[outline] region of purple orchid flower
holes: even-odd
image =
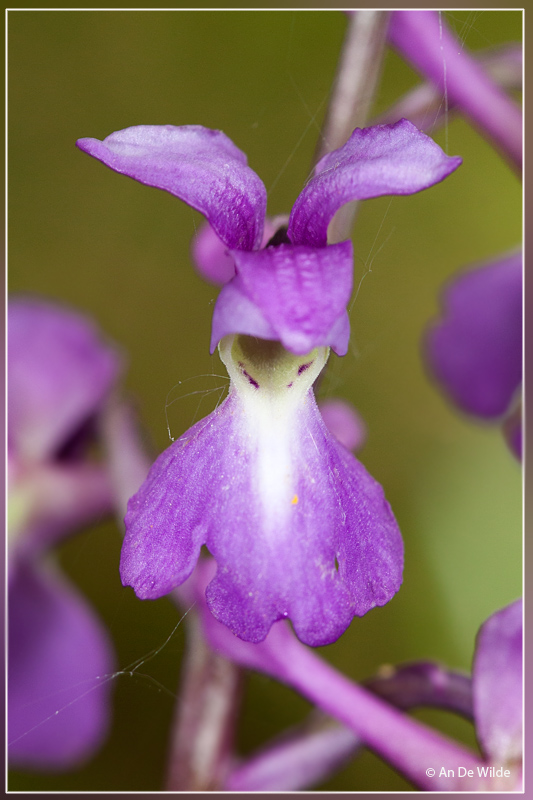
[[[442,321],[434,325],[427,334],[426,347],[427,359],[434,375],[456,405],[467,413],[489,422],[506,422],[510,446],[517,457],[521,458],[520,390],[522,382],[522,253],[516,252],[488,264],[467,271],[456,277],[445,292],[443,302],[444,311]]]
[[[345,145],[321,158],[312,177],[297,199],[286,226],[278,230],[262,250],[267,193],[260,179],[247,165],[246,157],[223,133],[198,126],[140,126],[113,133],[103,141],[82,138],[77,146],[114,170],[171,193],[203,213],[232,258],[236,275],[223,286],[214,310],[210,351],[217,347],[232,379],[228,398],[214,413],[194,426],[157,459],[145,483],[129,503],[121,562],[121,578],[143,599],[160,597],[188,579],[205,543],[215,558],[219,569],[206,591],[210,610],[238,636],[254,643],[264,639],[275,620],[290,617],[298,636],[309,645],[323,645],[338,639],[353,618],[389,601],[401,584],[403,548],[400,532],[379,485],[326,429],[315,402],[311,386],[327,361],[330,346],[340,356],[347,352],[349,337],[348,301],[352,290],[352,242],[327,245],[327,228],[336,211],[347,202],[389,194],[412,194],[441,181],[459,165],[460,159],[447,157],[435,143],[405,119],[395,124],[355,130]]]
[[[8,436],[10,481],[9,492],[9,587],[8,738],[10,763],[15,766],[48,770],[72,768],[91,756],[102,743],[109,728],[109,684],[105,685],[102,677],[113,672],[114,658],[108,635],[89,605],[54,564],[49,549],[72,531],[111,512],[113,500],[106,470],[86,457],[86,441],[93,420],[99,412],[119,373],[119,359],[115,349],[103,343],[91,322],[76,313],[40,299],[20,298],[9,301],[8,318]]]

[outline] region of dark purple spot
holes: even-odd
[[[298,369],[298,375],[300,375],[305,371],[311,367],[314,362],[312,361],[305,364],[300,365]]]
[[[239,366],[241,369],[242,374],[246,377],[249,382],[254,388],[259,389],[260,387],[258,382],[248,373],[244,367],[244,366],[243,362],[239,362]]]
[[[282,244],[291,244],[290,240],[287,233],[288,229],[287,226],[281,226],[275,233],[271,238],[266,245],[266,247],[274,247],[278,246]]]
[[[287,385],[287,388],[291,388],[293,386],[293,382],[291,380],[291,383]]]

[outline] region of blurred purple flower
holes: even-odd
[[[113,348],[102,342],[94,326],[79,314],[40,299],[18,298],[9,301],[8,332],[9,581],[8,751],[11,764],[24,768],[65,769],[76,766],[95,752],[107,733],[109,721],[109,685],[102,679],[113,671],[114,659],[108,635],[91,608],[54,564],[48,549],[74,530],[112,511],[112,498],[107,472],[86,454],[92,426],[119,373],[119,357]]]
[[[523,724],[523,704],[522,700],[523,686],[522,664],[523,660],[523,604],[521,599],[491,615],[481,627],[477,636],[472,674],[473,708],[475,724],[479,743],[487,761],[496,765],[511,764],[521,765],[523,748],[522,732]]]
[[[362,418],[353,405],[344,400],[336,398],[329,398],[319,402],[319,407],[322,418],[327,428],[347,450],[354,452],[359,451],[365,443],[367,436],[367,428]]]
[[[454,278],[443,296],[443,320],[433,325],[427,335],[426,344],[427,359],[434,374],[452,400],[464,411],[486,421],[501,422],[510,419],[510,443],[516,455],[521,457],[521,438],[519,421],[514,414],[520,395],[522,380],[522,253],[517,252],[490,263],[465,272]]]
[[[186,433],[157,459],[145,483],[129,503],[121,562],[121,580],[144,599],[161,597],[186,580],[194,568],[202,545],[206,544],[220,567],[207,589],[207,600],[214,615],[245,641],[262,641],[275,621],[289,616],[301,640],[316,646],[337,640],[353,618],[387,602],[400,587],[404,551],[400,533],[381,488],[354,457],[329,433],[316,406],[311,386],[327,361],[330,346],[341,356],[347,352],[349,336],[347,305],[352,289],[352,242],[327,245],[327,226],[339,208],[350,201],[390,194],[413,194],[442,180],[460,164],[404,119],[396,124],[355,130],[344,146],[324,156],[294,205],[286,227],[278,228],[263,250],[267,191],[258,177],[247,165],[246,157],[223,133],[198,126],[140,126],[115,133],[103,140],[81,139],[77,146],[116,171],[177,196],[203,213],[232,258],[236,275],[223,286],[214,309],[211,350],[217,346],[231,378],[229,397],[214,413]],[[222,282],[232,273],[215,240],[213,249],[199,253],[205,269]]]

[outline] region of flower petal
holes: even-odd
[[[403,119],[392,125],[379,125],[363,129],[356,128],[345,145],[323,157],[316,166],[315,174],[298,197],[291,213],[288,232],[291,242],[318,247],[326,246],[328,225],[337,210],[349,201],[367,199],[387,195],[409,195],[430,187],[444,179],[462,163],[460,157],[448,157],[436,143],[407,120]]]
[[[329,430],[345,448],[354,452],[360,449],[365,443],[367,436],[367,431],[365,423],[354,407],[345,400],[332,398],[319,402],[319,408],[324,422]]]
[[[480,742],[487,757],[498,765],[522,759],[522,599],[493,614],[481,627],[477,637],[473,668],[473,695],[476,730]]]
[[[203,278],[210,283],[221,286],[230,281],[235,276],[235,264],[234,259],[227,247],[217,235],[210,224],[206,222],[200,228],[195,235],[191,245],[191,256],[196,269]],[[276,230],[273,219],[266,217],[261,247],[265,247]]]
[[[322,421],[309,386],[325,362],[317,350],[305,360],[292,358],[295,373],[290,383],[282,361],[272,372],[284,399],[271,390],[255,361],[240,359],[240,379],[230,369],[233,390],[222,406],[195,426],[158,458],[145,484],[129,504],[121,566],[122,580],[142,598],[158,598],[189,577],[204,542],[215,558],[219,570],[207,590],[207,600],[212,613],[244,641],[263,641],[274,621],[288,616],[301,640],[314,646],[334,642],[346,629],[354,615],[362,615],[375,606],[386,604],[400,587],[403,559],[401,536],[381,488],[358,461],[331,436]],[[223,357],[227,365],[232,343],[224,341]]]
[[[105,681],[114,668],[110,644],[105,631],[84,599],[61,577],[36,571],[25,564],[19,566],[10,584],[9,597],[9,668],[8,701],[9,705],[8,750],[10,762],[19,767],[57,770],[74,767],[91,756],[101,745],[108,731],[111,681]]]
[[[42,460],[60,448],[88,418],[98,411],[118,375],[120,362],[117,351],[102,340],[95,326],[84,316],[55,304],[38,299],[20,297],[9,301],[8,320],[8,397],[10,446],[16,456],[33,461]]]
[[[258,247],[261,241],[266,207],[266,191],[262,182],[253,170],[248,167],[246,155],[222,132],[195,125],[178,127],[170,125],[161,126],[141,125],[115,132],[102,141],[90,138],[78,139],[77,146],[115,171],[127,175],[144,184],[168,191],[205,215],[218,235],[229,248],[250,250]]]
[[[488,419],[501,417],[508,409],[522,381],[522,254],[515,253],[491,264],[466,272],[455,278],[444,294],[444,319],[430,330],[427,337],[427,356],[433,372],[453,401],[464,411]]]
[[[346,310],[352,288],[353,259],[351,241],[322,248],[287,245],[281,245],[254,252],[233,251],[237,273],[235,278],[224,287],[217,300],[213,314],[211,352],[225,335],[239,333],[281,341],[285,348],[296,354],[304,354],[318,346],[330,346],[340,355],[347,353],[349,337],[349,322]]]

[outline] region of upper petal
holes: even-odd
[[[89,417],[97,412],[118,376],[120,362],[117,350],[104,342],[94,324],[84,316],[61,306],[38,298],[10,298],[8,312],[8,400],[10,445],[16,455],[34,461],[44,459],[64,444]]]
[[[102,743],[108,731],[110,719],[110,676],[114,668],[114,658],[106,631],[84,599],[59,575],[52,575],[23,564],[17,568],[9,589],[8,750],[10,762],[23,768],[62,769],[73,768],[91,756]]]
[[[504,763],[521,759],[522,751],[522,600],[519,600],[492,615],[481,627],[478,633],[473,668],[473,692],[474,714],[477,735],[486,755],[492,762],[500,765]]]
[[[224,287],[217,300],[213,314],[211,352],[225,335],[239,333],[280,341],[285,348],[296,354],[304,354],[318,346],[330,346],[340,355],[347,353],[350,329],[346,309],[352,289],[353,256],[351,241],[320,248],[303,246],[281,245],[254,252],[233,252],[237,273],[234,279]]]
[[[249,250],[258,247],[261,241],[266,207],[266,191],[262,182],[253,170],[247,166],[247,157],[223,132],[195,125],[177,127],[170,125],[160,126],[142,125],[132,127],[113,133],[102,141],[90,138],[79,139],[76,146],[116,171],[127,175],[147,185],[168,191],[205,215],[218,235],[229,248]]]
[[[518,252],[485,266],[465,272],[454,279],[444,294],[443,303],[444,310],[443,319],[430,330],[427,337],[427,355],[431,368],[445,390],[464,411],[486,418],[498,418],[506,412],[522,381],[522,254]]]
[[[315,174],[298,197],[291,213],[288,234],[293,244],[305,244],[317,247],[327,244],[327,231],[329,223],[338,209],[349,201],[367,199],[385,195],[408,195],[430,187],[444,179],[461,164],[460,157],[448,157],[436,143],[407,120],[403,119],[392,125],[379,125],[363,129],[356,128],[348,141],[341,147],[323,157],[316,166]]]

